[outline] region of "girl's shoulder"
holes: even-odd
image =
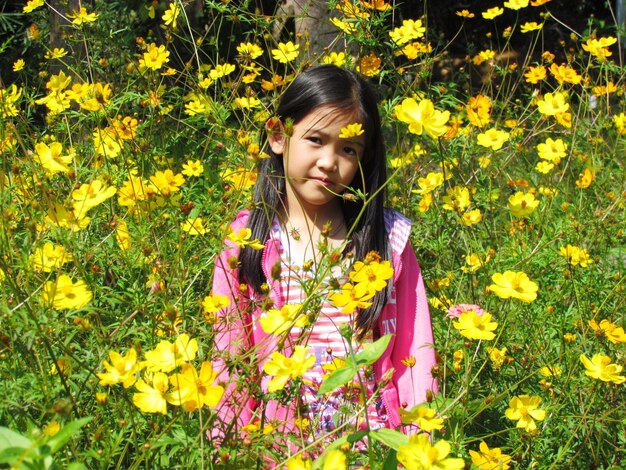
[[[385,209],[384,216],[385,229],[387,233],[392,251],[401,254],[409,241],[412,223],[409,219],[395,210]]]

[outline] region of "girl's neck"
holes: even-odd
[[[341,208],[338,203],[308,209],[301,206],[293,207],[285,207],[283,217],[284,225],[293,238],[308,244],[315,246],[322,237],[326,237],[331,245],[338,246],[342,244],[345,240],[347,235],[347,228]]]

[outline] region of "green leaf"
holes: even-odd
[[[389,453],[383,465],[383,470],[397,470],[398,466],[397,454],[396,450],[392,449]]]
[[[317,395],[320,396],[326,393],[330,392],[352,380],[356,374],[358,370],[358,368],[347,366],[334,370],[324,381],[320,387]]]
[[[92,417],[86,417],[71,422],[67,424],[56,434],[47,441],[47,444],[50,448],[50,453],[52,454],[56,452],[60,449],[87,423],[92,420]]]
[[[0,427],[0,451],[4,451],[2,450],[13,447],[30,448],[33,444],[31,440],[24,436],[5,427]]]
[[[384,352],[387,348],[393,334],[389,334],[380,338],[374,342],[370,344],[362,351],[358,353],[355,357],[356,363],[360,366],[373,364]]]
[[[31,452],[31,449],[26,448],[22,447],[6,447],[0,451],[0,464],[12,464],[25,458],[25,456]]]
[[[382,428],[371,432],[370,435],[371,438],[380,442],[397,451],[399,447],[404,445],[408,445],[409,441],[407,436],[401,432],[386,428]]]

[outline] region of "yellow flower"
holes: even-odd
[[[180,190],[180,187],[185,183],[184,177],[180,174],[175,174],[170,170],[168,169],[164,171],[159,171],[149,178],[152,183],[159,193],[164,197],[169,197]]]
[[[190,235],[194,236],[205,235],[209,230],[205,227],[203,219],[200,217],[194,217],[196,218],[189,219],[181,223],[181,229]]]
[[[129,230],[127,224],[124,220],[117,220],[115,228],[115,238],[118,245],[122,251],[126,251],[130,249],[132,245],[132,241]]]
[[[488,148],[495,150],[501,149],[505,142],[509,139],[510,135],[508,132],[499,130],[495,128],[491,128],[477,135],[477,143],[482,146]]]
[[[562,374],[562,370],[560,366],[556,365],[552,365],[550,366],[543,366],[539,371],[542,376],[547,377],[554,377],[559,376]]]
[[[12,69],[14,72],[18,72],[24,69],[25,65],[25,63],[24,59],[20,59],[22,58],[18,59],[14,62]]]
[[[541,30],[543,26],[543,24],[539,24],[535,22],[527,22],[523,24],[522,24],[520,29],[522,33],[526,33],[534,31]]]
[[[621,343],[626,343],[626,333],[622,327],[618,327],[606,319],[603,319],[598,326],[595,320],[591,320],[588,322],[590,326],[595,332],[598,336],[602,335],[606,336],[607,339],[614,344]]]
[[[330,19],[331,23],[341,30],[343,32],[348,35],[352,33],[356,30],[354,22],[350,22],[342,20],[334,17]]]
[[[341,52],[337,53],[332,51],[330,54],[323,57],[321,62],[324,64],[330,64],[335,65],[339,67],[343,67],[346,62],[346,56],[345,52]]]
[[[261,102],[258,98],[252,97],[236,97],[233,104],[237,108],[248,109],[252,109],[261,106]]]
[[[512,421],[517,421],[516,427],[525,429],[528,432],[534,432],[537,428],[535,421],[542,421],[546,415],[546,411],[538,408],[542,400],[539,396],[520,395],[512,398],[509,403],[509,407],[505,412],[505,416]]]
[[[75,215],[84,214],[89,210],[115,195],[118,190],[112,186],[105,186],[103,182],[97,179],[87,184],[82,184],[79,188],[74,190],[71,195],[73,200],[73,208]]]
[[[292,327],[304,328],[309,322],[305,312],[303,312],[301,304],[286,304],[280,309],[271,309],[261,315],[259,322],[262,329],[265,333],[278,335],[290,331]]]
[[[503,4],[504,7],[513,10],[519,10],[528,6],[529,2],[529,0],[508,0],[510,1],[505,1]]]
[[[122,383],[123,387],[127,388],[133,385],[137,378],[135,374],[141,370],[141,365],[137,363],[137,351],[132,347],[124,357],[115,351],[109,351],[110,363],[105,360],[103,364],[106,370],[105,373],[96,374],[100,380],[99,384],[103,386],[114,385],[118,383]]]
[[[347,125],[340,130],[339,138],[346,139],[359,136],[364,133],[363,127],[362,129],[362,124],[358,123],[352,123]]]
[[[508,198],[508,207],[513,216],[522,218],[531,215],[539,205],[539,202],[531,192],[526,193],[519,191]]]
[[[626,113],[622,113],[614,115],[613,118],[613,122],[618,132],[618,134],[626,134]]]
[[[217,406],[224,393],[224,388],[220,385],[213,385],[216,379],[218,374],[214,372],[211,362],[203,361],[199,373],[193,365],[189,364],[182,364],[181,373],[173,374],[170,379],[173,389],[168,396],[168,402],[176,406],[182,406],[188,412],[200,409],[206,406],[211,407]]]
[[[570,67],[565,65],[558,65],[554,63],[550,66],[550,71],[558,82],[561,84],[566,83],[575,84],[579,84],[583,77]]]
[[[462,313],[458,319],[458,321],[454,321],[453,324],[454,328],[460,331],[461,335],[469,339],[482,340],[489,341],[495,339],[495,333],[492,332],[497,328],[498,324],[499,323],[491,321],[492,315],[486,312],[479,316],[473,309]]]
[[[531,281],[527,275],[523,272],[506,271],[503,273],[496,273],[492,275],[493,284],[489,286],[490,290],[503,299],[514,298],[529,303],[535,300],[537,296],[538,286],[535,282]]]
[[[61,430],[61,426],[58,421],[54,420],[52,420],[47,424],[43,427],[42,431],[45,436],[51,437],[55,435]]]
[[[295,44],[291,41],[285,43],[279,43],[276,49],[272,49],[272,57],[277,60],[281,63],[286,64],[292,61],[298,57],[299,53],[299,44]]]
[[[466,107],[467,116],[470,123],[477,127],[482,128],[486,126],[490,121],[491,103],[490,99],[488,97],[481,95],[476,95],[478,96],[471,97]]]
[[[52,142],[49,146],[44,143],[40,143],[36,144],[34,157],[36,161],[41,164],[45,171],[47,176],[51,177],[55,174],[60,172],[65,173],[69,173],[70,169],[69,165],[73,162],[72,154],[62,155],[62,144],[58,142]]]
[[[200,176],[204,173],[204,168],[200,160],[188,160],[183,166],[182,174],[189,177],[195,177]]]
[[[227,63],[219,64],[213,69],[209,71],[209,77],[214,81],[229,75],[235,71],[235,65]]]
[[[491,360],[494,370],[499,370],[502,366],[507,358],[506,353],[508,348],[504,347],[501,349],[494,347],[487,347],[487,351],[489,355],[489,359]]]
[[[53,50],[49,51],[47,51],[44,57],[49,60],[58,59],[63,57],[67,55],[67,51],[63,48],[54,48]]]
[[[370,18],[370,13],[363,11],[356,5],[352,3],[348,0],[342,0],[338,2],[335,8],[346,18]]]
[[[366,301],[372,298],[374,294],[369,292],[366,285],[362,284],[353,285],[349,283],[345,283],[341,288],[341,293],[335,292],[330,294],[329,299],[330,302],[337,307],[341,307],[341,312],[351,314],[357,309],[364,309],[371,306],[371,302]]]
[[[154,349],[145,353],[145,365],[150,372],[169,372],[184,363],[194,360],[198,351],[198,344],[196,339],[190,339],[188,334],[184,333],[179,335],[174,343],[164,340],[160,341]]]
[[[553,93],[546,93],[543,98],[538,101],[537,104],[539,112],[544,115],[553,116],[560,113],[565,113],[569,109],[569,105],[566,101],[566,97],[565,93],[559,92]]]
[[[579,357],[586,369],[585,374],[590,377],[606,382],[611,382],[617,384],[621,384],[626,381],[626,377],[618,375],[622,370],[624,368],[620,365],[611,363],[611,360],[609,356],[605,356],[601,354],[595,354],[590,361],[583,353]]]
[[[170,26],[174,29],[178,28],[177,27],[177,19],[180,13],[180,7],[178,2],[173,2],[169,4],[168,9],[163,13],[162,19],[165,25]]]
[[[419,429],[424,432],[430,432],[434,430],[442,430],[444,421],[443,418],[435,418],[436,414],[435,410],[424,406],[418,406],[409,412],[401,408],[399,410],[402,423],[406,425],[414,423],[418,425]]]
[[[465,467],[464,459],[447,457],[452,447],[447,441],[441,440],[432,445],[428,434],[409,435],[409,444],[399,446],[397,453],[397,460],[408,470],[459,470]]]
[[[568,146],[559,138],[555,140],[551,138],[547,138],[545,142],[537,145],[538,154],[540,158],[547,160],[555,164],[559,163],[561,159],[566,157],[567,153]]]
[[[565,247],[560,247],[560,255],[566,258],[568,263],[573,266],[579,265],[582,267],[587,267],[592,261],[586,249],[577,247],[569,244]]]
[[[585,168],[581,174],[576,182],[576,186],[581,189],[585,189],[589,188],[593,181],[594,181],[595,177],[594,173],[589,169]]]
[[[415,20],[409,19],[403,21],[401,26],[396,28],[389,32],[390,38],[399,46],[407,43],[415,39],[423,38],[426,29],[423,25],[421,20]]]
[[[163,67],[165,63],[169,62],[169,56],[170,52],[166,50],[166,46],[164,45],[157,46],[154,42],[148,45],[146,52],[144,52],[142,57],[139,61],[140,68],[146,68],[151,69],[156,71]]]
[[[369,77],[373,77],[379,75],[381,68],[381,59],[377,55],[373,54],[369,54],[362,57],[357,68],[359,72],[365,76]]]
[[[216,295],[206,296],[203,300],[202,305],[204,313],[215,313],[224,308],[228,307],[231,303],[228,297],[220,295],[214,294]]]
[[[80,9],[67,14],[67,18],[73,19],[72,23],[76,25],[81,25],[87,23],[95,22],[99,14],[93,13],[87,13],[86,8],[80,6]]]
[[[167,402],[166,397],[169,387],[169,383],[167,375],[161,372],[157,372],[153,374],[149,374],[148,379],[152,384],[152,387],[142,379],[137,380],[134,387],[140,392],[133,394],[132,403],[144,413],[156,413],[167,414]]]
[[[463,10],[458,11],[454,11],[456,15],[463,18],[474,18],[475,16],[475,14],[466,9]]]
[[[442,199],[443,205],[443,209],[456,211],[457,213],[461,213],[470,206],[470,198],[469,189],[463,186],[455,185],[455,186],[447,190],[447,194]]]
[[[483,260],[476,254],[472,253],[465,256],[465,265],[461,268],[464,273],[471,273],[475,272],[479,269],[484,265]]]
[[[420,177],[418,180],[418,185],[420,189],[412,190],[413,193],[420,194],[426,194],[430,193],[443,184],[444,180],[443,172],[430,172],[424,177]]]
[[[485,19],[493,19],[503,14],[504,13],[504,9],[500,7],[494,7],[482,12],[482,17]]]
[[[472,226],[478,224],[482,219],[482,212],[478,209],[474,209],[465,212],[458,220],[461,225],[466,226]]]
[[[387,3],[383,0],[372,0],[371,2],[363,1],[361,1],[362,5],[367,8],[379,10],[377,11],[386,11],[391,8],[391,5]]]
[[[54,244],[50,242],[46,242],[43,247],[37,249],[29,258],[35,271],[40,272],[50,272],[63,266],[63,264],[73,261],[73,257],[71,253],[67,251],[63,246]]]
[[[421,135],[425,131],[431,138],[435,139],[443,135],[447,130],[446,122],[448,122],[450,115],[449,111],[440,111],[435,109],[432,101],[426,99],[422,100],[418,103],[412,98],[405,98],[400,105],[395,106],[394,110],[396,118],[400,121],[409,124],[409,131],[414,134]]]
[[[25,13],[29,13],[38,8],[44,5],[45,1],[43,0],[29,0],[23,8],[23,12]]]
[[[292,356],[288,358],[276,351],[272,353],[271,359],[264,364],[263,371],[273,377],[268,384],[268,391],[271,393],[283,389],[289,379],[294,379],[300,377],[314,365],[316,359],[314,355],[306,356],[309,348],[301,345],[296,345]]]
[[[494,58],[496,54],[496,52],[492,50],[488,49],[478,53],[472,60],[473,64],[475,65],[479,65]]]
[[[79,309],[87,305],[92,299],[93,295],[83,280],[79,280],[74,283],[68,275],[62,274],[54,281],[49,281],[44,284],[42,291],[42,300],[44,305],[49,306],[57,310],[64,309]]]
[[[472,450],[469,451],[473,464],[477,466],[481,470],[507,470],[510,468],[511,456],[502,453],[501,448],[489,448],[487,444],[484,441],[479,444],[479,452]]]
[[[610,37],[602,37],[597,39],[593,38],[588,39],[582,46],[583,50],[590,53],[593,56],[601,60],[603,60],[612,55],[612,52],[607,48],[609,47],[617,42],[617,38],[609,36]]]
[[[78,214],[73,211],[68,211],[61,203],[54,203],[50,208],[44,221],[55,226],[69,229],[74,232],[79,231],[87,226],[90,222],[90,218],[82,214]]]
[[[239,54],[243,59],[248,60],[253,60],[263,55],[263,49],[256,44],[248,42],[244,43],[240,43],[237,47],[237,50]]]
[[[312,462],[311,459],[301,457],[303,455],[299,453],[294,457],[290,458],[285,464],[287,470],[311,470],[312,466]]]
[[[241,229],[236,233],[232,231],[226,236],[226,239],[242,248],[248,246],[253,249],[258,250],[264,248],[264,246],[258,239],[250,240],[252,233],[251,229],[246,227]]]
[[[530,66],[527,71],[524,75],[528,83],[535,84],[543,80],[547,77],[547,71],[545,67],[541,65],[537,66]]]

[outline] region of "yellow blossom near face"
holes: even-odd
[[[488,97],[482,95],[478,95],[470,98],[468,103],[465,108],[469,122],[475,126],[481,128],[485,127],[490,122],[491,102]]]
[[[241,43],[237,46],[237,50],[241,58],[245,60],[253,60],[263,55],[263,49],[258,45],[254,43],[246,42],[245,43]]]
[[[588,168],[585,168],[581,174],[580,174],[578,179],[575,184],[578,188],[582,189],[586,189],[590,187],[595,178],[595,174]]]
[[[491,128],[483,132],[478,134],[477,139],[477,143],[482,146],[493,150],[497,150],[501,149],[504,144],[510,138],[510,133],[495,128]]]
[[[146,52],[144,52],[142,57],[139,61],[140,68],[145,68],[153,70],[158,70],[163,67],[165,63],[169,62],[169,56],[170,52],[166,50],[166,46],[164,45],[157,46],[154,42],[148,45]]]
[[[520,190],[508,198],[508,208],[513,216],[521,218],[526,217],[533,213],[539,205],[539,200],[536,199],[533,193],[529,192],[525,193]]]
[[[582,76],[578,74],[575,70],[568,66],[564,65],[558,65],[554,63],[550,66],[550,71],[555,78],[559,84],[567,83],[572,84],[578,84],[582,81]]]
[[[314,364],[316,359],[314,355],[306,356],[310,348],[300,345],[296,345],[292,356],[288,358],[276,351],[272,353],[271,359],[264,364],[263,371],[268,375],[273,376],[268,385],[268,391],[271,393],[283,389],[290,378],[295,379],[301,376],[309,370]]]
[[[569,105],[566,101],[566,94],[561,92],[556,92],[554,93],[546,93],[543,98],[537,102],[538,109],[540,113],[549,116],[553,116],[560,113],[565,113],[569,109]]]
[[[194,360],[198,351],[198,344],[196,339],[190,339],[188,334],[184,333],[179,335],[174,343],[164,340],[160,341],[154,349],[146,352],[144,364],[149,371],[154,372],[160,371],[166,373],[187,362]]]
[[[537,298],[538,285],[529,279],[528,275],[523,272],[506,271],[503,273],[494,273],[492,276],[493,284],[489,286],[489,290],[504,299],[512,298],[520,300],[527,303],[533,302]]]
[[[177,19],[181,11],[178,2],[171,2],[168,7],[168,8],[164,13],[162,17],[163,22],[166,26],[170,26],[174,29],[178,28],[177,27]]]
[[[61,142],[52,142],[49,146],[44,143],[40,143],[36,144],[35,149],[34,159],[42,166],[45,171],[47,176],[51,177],[57,173],[69,173],[73,159],[72,154],[62,155],[63,151]]]
[[[170,379],[173,389],[168,395],[168,402],[176,406],[183,406],[184,410],[189,412],[200,409],[206,406],[211,407],[217,406],[224,393],[224,387],[214,384],[218,374],[214,372],[211,362],[203,361],[199,373],[193,365],[187,363],[182,365],[181,373],[173,374]]]
[[[479,446],[479,452],[472,450],[469,451],[471,458],[473,464],[481,470],[507,470],[510,468],[511,456],[503,454],[500,448],[490,448],[483,440]]]
[[[45,53],[44,57],[49,60],[52,60],[61,58],[67,55],[68,52],[63,48],[54,48],[54,49]]]
[[[417,424],[419,428],[422,432],[430,432],[434,430],[442,430],[444,423],[444,418],[436,418],[436,414],[435,410],[424,406],[418,406],[409,412],[401,408],[399,410],[402,423],[406,425],[413,424]]]
[[[495,339],[495,333],[492,332],[497,329],[498,323],[491,321],[492,315],[486,312],[479,316],[473,309],[462,313],[461,314],[457,321],[453,321],[453,327],[460,331],[461,335],[469,339],[489,341]]]
[[[276,49],[271,49],[272,57],[281,63],[286,64],[296,59],[300,52],[299,50],[300,46],[299,44],[295,44],[291,41],[285,43],[279,43]]]
[[[626,377],[618,375],[624,368],[620,365],[611,363],[610,357],[598,353],[593,356],[590,361],[583,353],[579,357],[585,368],[585,374],[590,377],[606,382],[611,382],[617,384],[621,384],[626,382]]]
[[[95,22],[99,14],[95,13],[87,13],[86,8],[80,6],[80,9],[67,14],[68,18],[72,19],[72,23],[79,26],[83,24],[88,23]]]
[[[617,42],[617,38],[609,36],[610,37],[592,38],[588,39],[586,42],[582,44],[582,48],[593,56],[601,60],[603,60],[611,56],[612,52],[607,48],[609,47]]]
[[[174,174],[172,170],[168,169],[164,171],[159,171],[149,178],[152,183],[159,193],[164,197],[169,197],[173,194],[179,191],[181,186],[186,182],[182,174]]]
[[[360,284],[354,285],[350,283],[344,283],[341,288],[341,292],[334,292],[329,296],[329,300],[335,307],[341,307],[341,312],[351,314],[357,309],[364,309],[369,307],[372,303],[367,301],[373,297],[373,296],[364,284]]]
[[[535,421],[541,421],[545,419],[546,411],[538,408],[541,403],[541,398],[537,396],[521,395],[512,398],[509,403],[509,407],[505,412],[505,416],[512,421],[517,421],[516,427],[524,429],[528,432],[534,432],[537,428]]]
[[[499,370],[502,366],[507,358],[506,354],[508,349],[505,347],[499,349],[495,347],[488,347],[487,350],[490,359],[494,370]]]
[[[140,392],[133,394],[132,400],[134,405],[144,413],[156,413],[167,414],[167,402],[166,398],[169,387],[169,380],[166,374],[159,372],[147,375],[146,379],[150,382],[152,386],[142,379],[137,380],[134,387]]]
[[[44,5],[45,1],[43,0],[29,0],[23,8],[23,12],[25,13],[29,13],[38,8]]]
[[[323,57],[321,62],[324,64],[330,64],[335,65],[339,67],[343,67],[346,63],[346,54],[343,52],[335,53],[337,52],[331,52],[330,54]]]
[[[362,57],[357,68],[359,72],[365,76],[370,77],[376,76],[380,73],[381,69],[381,59],[377,55],[373,54],[369,54]]]
[[[355,290],[364,289],[368,294],[368,298],[378,292],[383,290],[387,285],[387,281],[392,278],[394,272],[389,260],[380,262],[374,261],[365,262],[359,261],[355,262],[349,275],[351,282],[355,284]]]
[[[303,312],[301,304],[286,304],[280,309],[271,309],[261,315],[259,323],[264,332],[268,334],[274,334],[278,335],[290,331],[292,327],[304,328],[309,322],[305,313]]]
[[[492,7],[494,8],[490,8],[482,13],[482,17],[485,19],[493,19],[503,14],[504,13],[504,9],[500,7]]]
[[[396,28],[389,32],[389,36],[395,44],[399,46],[407,43],[413,40],[422,38],[426,30],[421,20],[415,20],[409,19],[403,21],[401,26]]]
[[[338,449],[332,449],[324,454],[324,457],[322,470],[347,470],[347,459],[345,453]]]
[[[40,272],[51,272],[62,267],[66,263],[73,261],[73,257],[71,253],[66,250],[63,246],[54,244],[50,242],[46,242],[43,247],[37,248],[33,254],[28,258],[35,271]]]
[[[66,274],[62,274],[54,281],[47,281],[44,285],[42,291],[42,303],[47,306],[51,307],[56,310],[67,309],[79,309],[85,306],[91,301],[93,296],[87,285],[83,280],[79,280],[74,283],[70,277]]]
[[[527,22],[523,24],[522,24],[520,28],[521,32],[524,33],[528,33],[534,31],[541,30],[543,26],[543,24],[539,24],[535,22]]]
[[[463,459],[448,457],[451,450],[450,444],[446,440],[441,440],[432,445],[428,434],[421,433],[409,436],[409,440],[408,444],[399,446],[397,453],[397,460],[408,470],[422,470],[426,468],[430,469],[451,470],[460,470],[466,467]]]
[[[575,266],[579,265],[582,267],[587,267],[592,261],[586,249],[575,246],[569,244],[565,247],[561,247],[559,252],[561,256],[565,257],[570,265]]]
[[[340,130],[339,138],[343,139],[347,139],[355,137],[362,135],[364,131],[361,123],[352,123],[347,125]]]
[[[530,66],[527,71],[524,75],[527,83],[536,84],[544,80],[547,76],[547,70],[544,66],[541,65],[537,66]]]
[[[436,110],[432,101],[425,99],[418,102],[412,98],[405,98],[402,103],[394,107],[394,112],[397,119],[409,125],[409,131],[414,134],[419,135],[425,132],[433,139],[440,137],[448,130],[446,124],[451,116],[449,111],[443,111]]]
[[[482,219],[482,212],[478,209],[473,209],[462,214],[462,215],[459,219],[459,223],[464,226],[472,226],[478,224]]]
[[[252,233],[251,229],[246,227],[239,230],[238,232],[230,231],[226,237],[226,240],[235,244],[242,248],[248,246],[253,249],[258,250],[264,248],[264,246],[258,239],[250,240]]]

